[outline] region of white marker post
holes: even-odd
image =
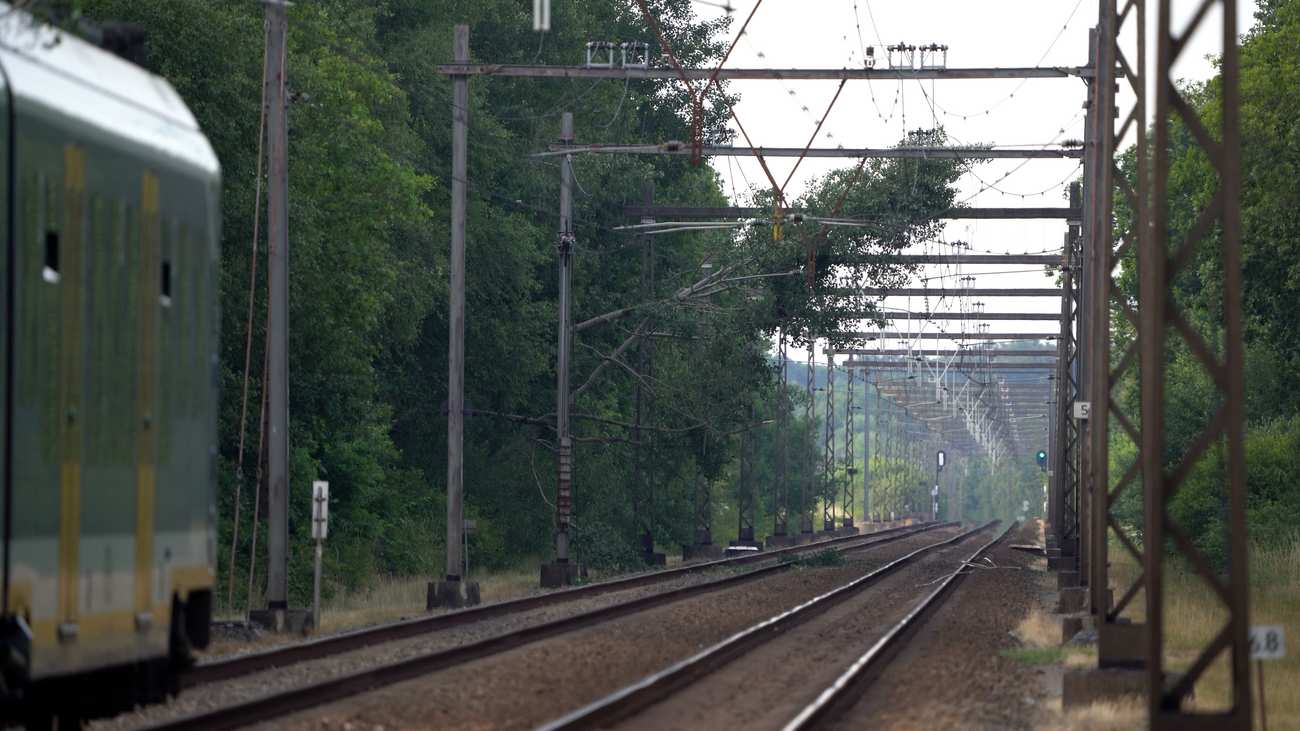
[[[323,548],[323,540],[327,537],[328,523],[328,498],[329,486],[327,481],[314,481],[312,487],[312,537],[315,543],[314,587],[313,592],[313,626],[316,630],[320,630],[321,622],[320,594]]]
[[[1265,692],[1263,665],[1263,660],[1279,660],[1285,658],[1285,631],[1283,625],[1259,625],[1250,627],[1249,638],[1250,658],[1257,661],[1260,692],[1260,711],[1261,723],[1263,731],[1267,731]]]

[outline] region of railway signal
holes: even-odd
[[[1047,459],[1047,452],[1044,450],[1039,450],[1036,455],[1036,461],[1042,471],[1046,471]]]

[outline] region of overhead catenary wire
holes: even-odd
[[[247,406],[251,364],[253,326],[257,287],[258,244],[260,236],[261,194],[263,173],[265,130],[268,96],[269,61],[266,48],[270,45],[268,40],[264,43],[257,148],[253,225],[251,237],[248,312],[245,325],[246,335],[244,364],[241,394],[238,444],[237,450],[235,492],[233,508],[230,569],[228,579],[228,607],[234,607],[233,594],[234,570],[239,529],[239,518],[243,477],[243,461],[245,450]]]
[[[934,102],[935,106],[947,116],[966,120],[971,117],[986,116],[1013,98],[1030,79],[1021,79],[1011,92],[997,100],[984,109],[965,113],[953,112]],[[1062,26],[1034,65],[1039,67],[1047,57],[1068,28],[1083,1],[1077,0]]]

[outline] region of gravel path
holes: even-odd
[[[739,570],[750,571],[757,566],[752,564],[740,569],[720,569],[682,576],[665,582],[621,590],[501,617],[492,618],[410,639],[383,644],[319,660],[252,674],[239,678],[189,689],[166,704],[147,708],[90,724],[89,728],[99,731],[120,731],[192,714],[335,677],[384,663],[460,646],[517,630],[638,598],[711,581]],[[951,529],[940,529],[882,547],[851,555],[870,556],[913,541],[934,541],[932,537]],[[695,600],[711,601],[723,593],[701,596]],[[556,639],[563,642],[567,636]]]
[[[591,701],[763,619],[846,582],[894,558],[957,532],[949,527],[910,537],[869,551],[851,554],[843,565],[823,568],[798,567],[766,578],[603,623],[400,684],[267,725],[276,728],[327,729],[530,728]]]
[[[1008,547],[1011,542],[1036,542],[1035,526],[1030,522],[987,554],[1000,569],[981,570],[965,577],[939,609],[926,622],[912,642],[886,667],[858,704],[843,715],[835,729],[1027,729],[1035,727],[1043,691],[1038,679],[1040,670],[1000,653],[1019,644],[1011,634],[1038,600],[1045,561]]]
[[[723,668],[618,726],[621,730],[654,731],[666,729],[711,729],[737,727],[755,731],[781,728],[906,613],[934,587],[928,584],[952,572],[992,532],[986,530],[957,543],[928,553],[809,620],[731,662]]]

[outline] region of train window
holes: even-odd
[[[46,231],[44,243],[44,260],[43,277],[46,282],[56,285],[60,280],[59,257],[59,234],[55,231]]]
[[[161,264],[160,302],[163,307],[170,307],[172,300],[172,269],[170,261],[164,259]]]

